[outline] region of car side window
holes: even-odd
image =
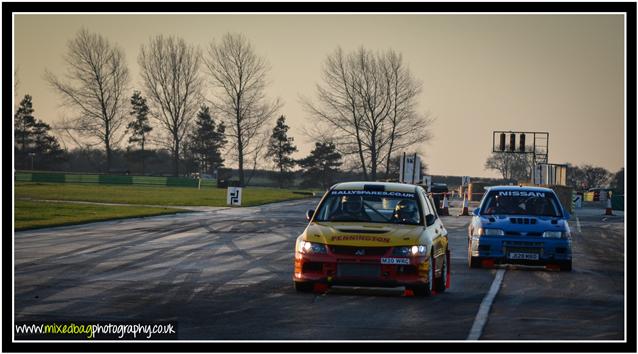
[[[436,220],[437,216],[435,209],[434,210],[430,199],[425,192],[426,191],[421,190],[421,195],[424,201],[424,216],[430,214],[434,215],[434,216]]]

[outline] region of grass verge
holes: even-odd
[[[226,189],[214,188],[204,188],[200,189],[183,187],[148,186],[130,185],[102,185],[86,184],[54,183],[15,182],[15,197],[20,198],[54,200],[66,200],[111,203],[138,204],[176,206],[226,206]],[[299,191],[273,188],[248,187],[243,189],[242,206],[251,206],[309,197],[309,194],[300,194]]]
[[[15,231],[56,226],[71,225],[92,222],[144,216],[150,216],[186,212],[186,210],[158,207],[118,206],[47,202],[15,200]]]

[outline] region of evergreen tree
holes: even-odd
[[[225,134],[225,127],[223,123],[217,125],[211,116],[209,107],[202,105],[198,111],[193,132],[189,136],[187,145],[188,145],[187,151],[191,154],[191,158],[195,161],[200,168],[200,172],[206,172],[212,175],[216,169],[223,166],[224,159],[221,154],[221,150],[227,142]]]
[[[43,121],[37,119],[33,116],[34,110],[32,106],[32,97],[29,95],[25,95],[18,108],[14,116],[15,134],[15,138],[16,168],[30,168],[47,169],[64,160],[64,153],[55,137],[49,134],[51,127]]]
[[[15,154],[16,168],[28,168],[29,164],[27,162],[27,155],[29,151],[29,147],[32,145],[33,139],[31,133],[31,129],[35,124],[35,118],[33,117],[32,98],[28,93],[21,101],[19,106],[14,116],[15,147],[14,148]]]
[[[131,132],[131,135],[129,139],[129,143],[138,143],[140,146],[140,151],[142,166],[142,174],[145,174],[145,160],[146,156],[145,151],[145,143],[152,128],[149,123],[148,115],[149,111],[145,98],[142,96],[140,91],[135,91],[131,98],[132,109],[129,114],[135,116],[134,120],[129,123],[126,130]]]
[[[298,151],[295,145],[293,144],[294,138],[288,137],[287,133],[290,127],[285,124],[285,118],[283,115],[278,118],[276,125],[273,129],[268,145],[268,155],[276,165],[276,167],[279,171],[277,178],[280,189],[291,179],[290,169],[297,163],[294,159],[290,157],[291,153]]]
[[[330,142],[325,143],[317,142],[315,144],[315,149],[311,151],[310,155],[303,159],[298,161],[299,165],[304,169],[304,179],[312,185],[318,182],[322,188],[327,189],[333,184],[334,178],[342,163],[341,158],[342,158],[341,154],[337,152],[334,144]]]

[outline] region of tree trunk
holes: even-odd
[[[141,155],[142,163],[142,168],[141,172],[143,176],[145,173],[145,154],[144,145],[145,141],[144,136],[142,136],[141,149],[142,157]]]
[[[175,141],[173,151],[173,167],[174,175],[175,177],[179,177],[179,146],[178,137],[174,136]]]
[[[106,172],[107,174],[110,173],[111,169],[111,151],[110,144],[108,140],[105,141],[106,155]]]

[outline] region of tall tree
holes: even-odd
[[[34,110],[32,106],[32,97],[27,94],[21,101],[19,106],[14,116],[15,136],[15,147],[16,168],[28,168],[32,169],[37,166],[40,169],[46,169],[50,167],[55,167],[56,164],[64,160],[64,152],[61,148],[56,138],[50,134],[50,126],[44,122],[34,117]]]
[[[269,68],[265,60],[256,54],[252,45],[244,35],[227,33],[222,38],[219,43],[212,41],[208,49],[208,55],[205,61],[216,95],[212,105],[221,115],[222,120],[226,122],[227,134],[234,146],[239,170],[239,183],[242,187],[245,183],[244,169],[247,157],[258,153],[260,148],[266,143],[262,139],[261,130],[280,107],[279,100],[268,102],[265,95],[265,91],[267,83],[266,78]],[[258,156],[253,156],[255,163]]]
[[[142,168],[142,176],[145,172],[145,144],[152,129],[150,125],[148,117],[149,109],[145,98],[142,96],[140,91],[134,91],[130,101],[132,108],[129,114],[135,117],[128,125],[126,130],[130,132],[129,143],[136,143],[140,145]]]
[[[179,164],[181,144],[190,128],[192,119],[202,99],[201,91],[202,83],[199,75],[200,59],[201,55],[199,49],[186,43],[184,39],[173,36],[166,37],[161,35],[151,39],[147,45],[142,45],[138,59],[145,88],[145,94],[149,99],[151,116],[157,119],[168,135],[167,143],[172,155],[174,176],[179,176]]]
[[[416,108],[418,95],[421,91],[421,85],[412,75],[402,61],[401,55],[391,50],[384,53],[376,53],[362,48],[347,54],[338,49],[326,58],[322,72],[323,85],[317,85],[317,104],[307,100],[303,101],[307,111],[318,120],[322,133],[329,132],[328,136],[331,140],[339,142],[339,149],[347,155],[356,155],[365,179],[376,180],[384,162],[386,177],[390,170],[390,160],[393,154],[403,148],[427,141],[430,137],[428,128],[432,121],[428,114],[419,114]]]
[[[68,69],[65,75],[65,79],[61,79],[46,70],[45,78],[51,86],[62,96],[64,104],[72,108],[77,112],[77,116],[66,123],[68,129],[77,132],[81,135],[96,139],[104,145],[106,153],[106,171],[110,170],[112,149],[117,146],[123,136],[121,129],[126,120],[125,105],[125,93],[127,89],[129,78],[129,74],[123,50],[112,44],[103,36],[81,29],[74,38],[68,42],[68,50],[65,59]]]
[[[623,195],[624,193],[624,188],[625,176],[624,167],[617,172],[613,176],[611,185],[614,189],[614,193],[619,195]]]
[[[328,142],[316,142],[315,147],[307,157],[298,161],[298,163],[304,170],[303,174],[307,182],[309,181],[313,186],[317,183],[324,189],[328,189],[334,182],[334,178],[342,163],[341,158],[342,158],[341,154],[337,151],[334,143]]]
[[[267,153],[279,171],[278,178],[279,187],[282,188],[286,182],[286,181],[290,179],[290,169],[297,163],[290,155],[298,150],[294,143],[294,138],[288,137],[287,133],[290,127],[285,122],[285,117],[282,115],[277,121],[269,140]]]
[[[34,110],[32,107],[32,97],[27,94],[21,101],[14,116],[15,151],[16,167],[26,168],[28,165],[27,160],[27,156],[33,143],[32,128],[36,123],[33,114]]]
[[[224,159],[222,156],[221,150],[227,142],[225,135],[225,126],[223,122],[217,125],[212,117],[208,106],[202,105],[199,110],[193,131],[189,136],[188,141],[189,150],[201,172],[206,172],[212,175],[216,169],[224,166]]]

